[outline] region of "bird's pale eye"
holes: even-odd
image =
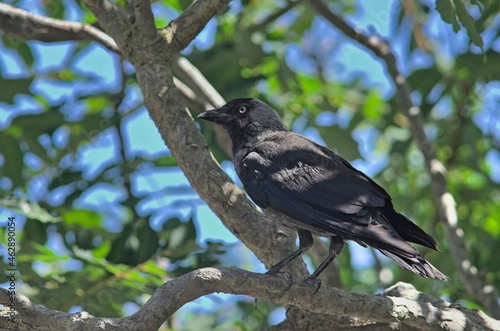
[[[246,112],[247,108],[244,106],[243,106],[239,108],[239,112],[242,114]]]

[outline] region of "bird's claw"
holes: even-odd
[[[304,283],[315,287],[315,289],[313,293],[313,295],[317,293],[321,286],[321,280],[318,279],[310,276],[304,280]]]
[[[289,290],[291,287],[293,283],[293,279],[291,273],[287,272],[282,272],[278,273],[283,275],[285,279],[289,281],[289,283],[285,290],[284,289],[283,293]]]
[[[266,273],[266,274],[270,275],[274,275],[280,273],[280,268],[271,267]]]
[[[283,293],[289,290],[293,283],[293,279],[291,274],[288,271],[282,272],[274,270],[271,267],[265,274],[278,276],[285,279],[289,281],[289,283],[285,290],[284,289]]]

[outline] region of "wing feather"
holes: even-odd
[[[364,208],[383,207],[389,197],[386,191],[361,172],[353,168],[348,162],[322,146],[300,135],[289,132],[286,136],[280,135],[282,142],[273,137],[259,142],[254,149],[245,155],[240,162],[240,177],[251,197],[265,205],[262,194],[263,187],[275,186],[288,196],[310,204],[320,209],[349,214],[357,214]]]

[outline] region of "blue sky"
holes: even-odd
[[[198,235],[198,240],[201,245],[208,240],[222,241],[236,245],[232,250],[232,257],[228,259],[228,264],[235,264],[254,271],[265,271],[264,267],[222,224],[206,205],[193,193],[170,195],[161,192],[162,183],[181,187],[190,185],[179,169],[165,169],[152,173],[147,169],[139,169],[132,179],[134,193],[141,194],[160,191],[142,203],[139,211],[139,215],[150,213],[154,210],[161,210],[161,214],[153,215],[152,228],[158,228],[162,219],[168,216],[178,216],[185,219],[194,212]],[[37,77],[32,90],[46,96],[50,102],[57,103],[63,100],[71,103],[74,91],[116,90],[120,87],[116,80],[119,70],[119,58],[100,46],[93,44],[80,53],[69,65],[71,69],[83,73],[93,79],[60,85],[47,77],[48,73],[59,70],[69,60],[68,53],[73,52],[76,45],[70,42],[49,44],[32,41],[31,46],[36,60],[35,69]],[[332,69],[326,73],[337,80],[348,80],[357,73],[362,73],[367,87],[376,87],[384,97],[390,97],[394,90],[380,61],[352,42],[345,40],[341,50],[330,60]],[[128,156],[144,153],[154,155],[169,155],[167,150],[146,110],[143,108],[125,119],[123,125]],[[374,31],[383,37],[390,38],[390,27],[388,23],[394,10],[393,1],[358,1],[362,8],[360,12],[348,15],[347,19],[355,25],[365,30]],[[82,149],[79,154],[78,163],[85,170],[86,176],[91,177],[105,160],[113,157],[113,149],[110,132],[104,131],[92,146]],[[357,131],[354,135],[366,160],[357,160],[352,163],[372,176],[383,167],[387,161],[385,157],[374,153],[373,134],[369,129]],[[464,41],[464,30],[457,35],[435,15],[431,19],[427,33],[437,36],[443,54],[452,56]],[[76,201],[78,207],[100,210],[103,204],[116,206],[124,193],[119,190],[103,186],[95,189]],[[39,105],[28,96],[16,96],[14,105],[0,104],[0,129],[6,128],[15,115],[40,111]],[[490,116],[499,116],[496,103],[500,95],[500,85],[488,86],[485,111],[478,113],[474,119],[483,130],[500,130],[499,122],[491,128]],[[13,78],[28,75],[27,70],[13,51],[2,46],[0,50],[0,67],[3,78]],[[395,51],[404,72],[429,65],[429,57],[424,54],[410,58],[397,47]],[[374,264],[373,256],[366,250],[352,243],[348,248],[352,251],[353,265],[360,269]],[[185,53],[189,53],[193,45],[202,49],[209,47],[213,42],[216,23],[212,20]],[[300,50],[291,46],[287,56],[290,66],[306,72],[310,69],[305,62],[300,61]],[[330,30],[328,36],[334,41],[340,34],[322,19],[314,23],[311,33],[321,35]],[[156,3],[154,7],[155,14],[167,21],[175,17],[175,12]],[[186,306],[186,315],[189,307],[204,309],[213,305],[212,298],[203,298]],[[67,19],[79,20],[79,13],[72,0],[67,0]],[[141,99],[139,91],[127,91],[127,102],[134,104]],[[221,167],[239,184],[231,163],[225,161]],[[58,236],[51,236],[49,246],[56,250],[62,247]],[[304,133],[321,143],[319,135],[312,128]],[[500,156],[493,152],[487,158],[498,167]],[[0,225],[4,225],[6,217],[12,213],[2,210],[0,214]],[[33,10],[32,1],[20,2],[19,7]],[[117,232],[116,223],[105,221],[103,225]],[[283,318],[283,310],[273,316],[276,322]],[[187,201],[183,208],[174,207],[180,200]],[[32,197],[36,197],[37,183],[33,183]],[[494,180],[500,181],[500,171],[494,174]],[[231,10],[237,10],[239,3],[234,3]],[[229,304],[228,296],[219,296]],[[189,202],[196,202],[195,208],[189,206]],[[136,307],[130,307],[128,312],[132,312]],[[55,204],[58,196],[53,196]]]

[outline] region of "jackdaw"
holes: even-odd
[[[269,218],[277,223],[297,231],[299,239],[299,249],[269,269],[268,274],[278,273],[282,267],[308,250],[312,245],[314,235],[330,238],[329,255],[307,279],[314,280],[340,253],[346,240],[352,240],[364,246],[369,245],[396,262],[400,266],[421,276],[447,280],[446,276],[431,264],[412,246],[407,241],[437,250],[437,241],[406,217],[395,211],[389,194],[370,177],[354,168],[351,164],[327,148],[302,135],[290,131],[282,124],[276,111],[260,100],[249,98],[231,100],[223,107],[202,113],[197,117],[221,125],[228,132],[232,142],[233,162],[237,173],[247,193]]]

